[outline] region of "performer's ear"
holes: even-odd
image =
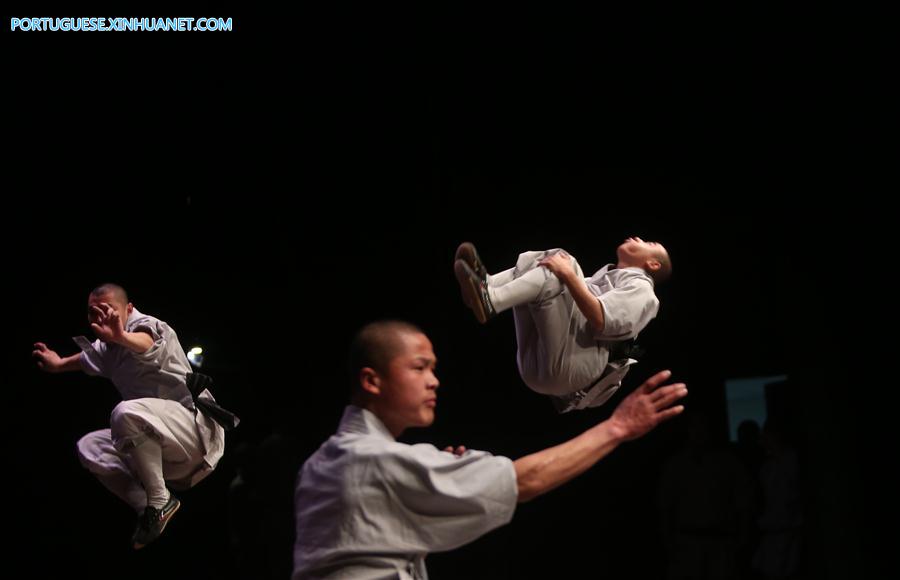
[[[126,309],[126,313],[129,315],[132,313],[133,309],[133,304],[129,302],[127,305]]]
[[[361,388],[366,392],[375,395],[379,395],[381,391],[381,379],[376,370],[369,367],[365,367],[360,370],[359,376]]]

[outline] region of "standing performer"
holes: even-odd
[[[671,376],[667,370],[656,374],[620,403],[611,417],[570,440],[515,460],[461,447],[440,450],[429,444],[408,445],[395,440],[408,428],[430,426],[434,420],[439,382],[435,374],[436,358],[429,338],[414,325],[400,321],[373,322],[359,331],[352,344],[349,365],[353,390],[337,431],[302,466],[295,496],[296,530],[293,580],[353,578],[421,580],[427,578],[425,558],[429,552],[453,550],[510,521],[517,503],[526,502],[561,485],[589,469],[623,443],[643,436],[662,422],[679,414],[684,408],[675,404],[688,393],[684,384],[661,385]]]

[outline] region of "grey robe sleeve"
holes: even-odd
[[[106,351],[106,344],[99,340],[95,340],[90,349],[86,348],[82,349],[79,360],[82,369],[87,375],[107,377],[106,366],[104,359],[104,355]]]
[[[139,318],[132,326],[129,332],[143,332],[149,334],[154,341],[148,350],[142,353],[131,353],[136,358],[143,361],[153,361],[160,357],[165,351],[166,343],[166,326],[160,321],[146,318]]]
[[[517,485],[514,467],[510,459],[480,451],[467,451],[462,457],[441,451],[430,445],[405,446],[406,451],[386,453],[378,463],[383,481],[392,497],[401,528],[398,532],[410,548],[418,548],[428,552],[448,550],[461,546],[510,521],[517,503]]]
[[[638,335],[657,314],[659,302],[653,291],[652,285],[648,281],[642,280],[633,280],[624,287],[615,289],[605,293],[598,297],[602,305],[604,313],[604,327],[602,333],[597,333],[595,337],[602,340],[628,340]]]

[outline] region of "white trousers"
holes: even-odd
[[[513,308],[517,337],[517,362],[522,379],[533,391],[558,396],[563,396],[584,388],[601,375],[608,361],[608,351],[597,344],[593,328],[578,308],[565,285],[553,273],[538,264],[542,259],[561,250],[533,251],[521,253],[514,268],[488,277],[488,284],[492,303],[497,311]],[[578,277],[584,278],[582,269],[573,256],[572,265]]]
[[[148,504],[148,499],[167,495],[166,486],[176,489],[186,489],[210,473],[204,461],[205,448],[197,427],[195,412],[175,401],[152,398],[143,398],[120,402],[111,413],[110,428],[88,433],[77,442],[77,451],[82,465],[97,477],[103,485],[140,513]]]

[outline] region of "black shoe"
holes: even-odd
[[[483,324],[496,315],[496,311],[492,305],[488,292],[486,278],[479,277],[463,259],[457,259],[454,264],[454,269],[462,294],[464,302],[473,312],[479,322]]]
[[[456,251],[455,260],[463,260],[474,272],[480,279],[486,279],[488,275],[488,272],[480,259],[474,245],[469,242],[463,242]]]
[[[168,522],[175,513],[180,507],[180,502],[175,496],[170,494],[169,501],[161,508],[157,508],[150,506],[146,507],[143,513],[139,516],[137,526],[132,539],[134,549],[140,549],[159,537],[165,528]]]

